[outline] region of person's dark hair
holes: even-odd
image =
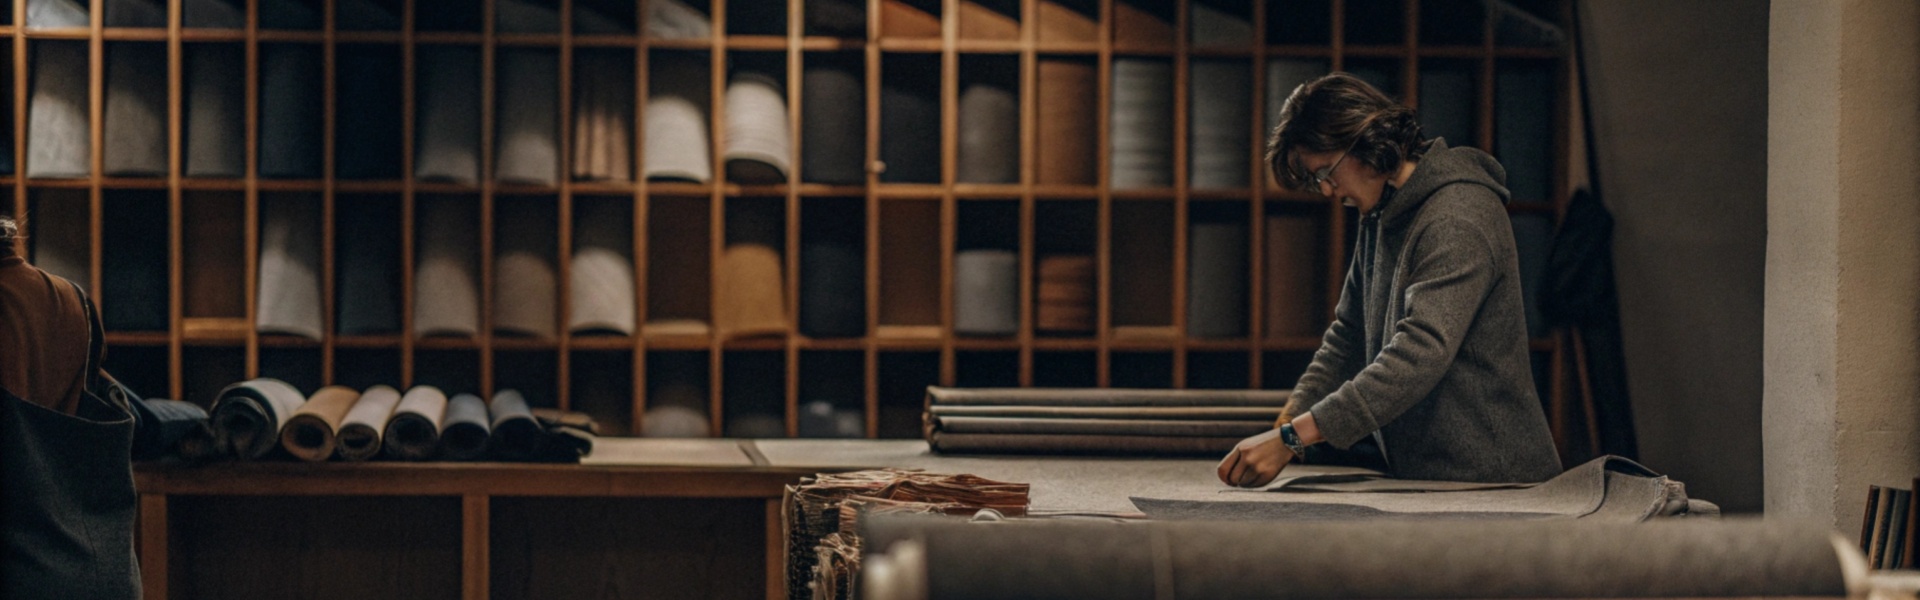
[[[1276,179],[1288,188],[1302,189],[1309,185],[1310,176],[1295,169],[1292,154],[1297,151],[1316,152],[1337,152],[1351,148],[1347,160],[1357,160],[1381,173],[1395,173],[1405,160],[1417,160],[1431,142],[1422,136],[1421,128],[1413,110],[1395,101],[1366,82],[1345,72],[1335,72],[1300,85],[1293,90],[1279,114],[1278,123],[1270,135],[1266,147],[1266,160]]]
[[[0,244],[10,244],[19,237],[19,233],[17,223],[12,217],[4,215],[0,215]]]

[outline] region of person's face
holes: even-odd
[[[1297,149],[1293,155],[1299,172],[1308,174],[1309,183],[1309,189],[1330,197],[1338,198],[1344,206],[1357,207],[1362,214],[1370,212],[1378,203],[1387,179],[1385,175],[1367,166],[1361,161],[1351,159],[1346,151],[1328,152],[1311,152]]]

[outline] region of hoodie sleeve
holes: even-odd
[[[1389,338],[1377,358],[1353,378],[1312,407],[1316,423],[1326,440],[1342,450],[1365,438],[1427,396],[1447,372],[1466,335],[1497,277],[1492,247],[1482,232],[1463,219],[1448,219],[1424,228],[1415,240],[1406,275],[1405,317],[1396,322]]]
[[[1364,294],[1360,280],[1361,262],[1356,251],[1354,259],[1349,262],[1349,269],[1336,310],[1335,319],[1324,334],[1321,347],[1317,350],[1309,366],[1294,387],[1275,427],[1305,413],[1324,398],[1333,387],[1350,378],[1364,353],[1363,302]]]

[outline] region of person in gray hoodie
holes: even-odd
[[[1296,385],[1275,429],[1243,440],[1218,465],[1218,475],[1228,486],[1259,487],[1271,482],[1296,455],[1336,454],[1362,446],[1376,447],[1389,473],[1400,478],[1476,482],[1538,482],[1560,474],[1561,467],[1533,382],[1515,241],[1504,205],[1509,199],[1503,167],[1477,148],[1449,148],[1444,140],[1423,138],[1414,112],[1354,76],[1336,73],[1299,85],[1287,99],[1267,146],[1267,160],[1277,179],[1288,187],[1338,198],[1363,216],[1335,317],[1311,363]]]

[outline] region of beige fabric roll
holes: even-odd
[[[1042,59],[1038,67],[1038,86],[1039,102],[1036,181],[1042,184],[1090,185],[1094,183],[1096,167],[1096,123],[1097,119],[1096,70],[1091,62],[1074,59]]]
[[[1093,331],[1095,318],[1095,286],[1096,264],[1092,255],[1054,255],[1042,257],[1038,263],[1037,309],[1035,314],[1036,328],[1042,331],[1066,333]]]
[[[321,340],[324,330],[324,317],[321,284],[321,249],[318,197],[306,195],[278,195],[260,203],[262,216],[256,326],[260,332],[298,335],[313,340]]]
[[[361,394],[353,389],[342,386],[329,386],[319,390],[300,407],[282,428],[280,441],[283,448],[296,457],[309,462],[325,461],[336,453],[336,434],[348,412],[355,406]]]
[[[716,322],[723,336],[734,337],[776,335],[786,332],[787,322],[784,307],[784,288],[780,253],[772,247],[755,243],[735,243],[728,246],[723,254],[720,278],[720,305],[716,307]]]
[[[708,123],[708,100],[711,96],[707,64],[691,55],[661,54],[650,64],[649,93],[645,114],[644,174],[647,178],[706,182],[712,178]]]
[[[939,16],[921,10],[901,0],[881,0],[881,33],[887,37],[939,37],[943,34]]]
[[[384,385],[377,385],[369,388],[359,395],[357,399],[341,419],[334,437],[336,454],[343,460],[352,461],[366,460],[377,454],[381,450],[383,433],[402,396],[395,388]]]
[[[495,332],[544,339],[557,335],[557,270],[552,232],[556,229],[552,208],[543,201],[514,201],[501,208],[497,225],[494,289],[492,326]]]
[[[633,65],[628,55],[597,51],[584,51],[576,54],[575,107],[573,118],[573,151],[572,174],[576,179],[626,181],[632,180],[632,121],[634,106]]]
[[[1309,218],[1294,216],[1269,216],[1267,220],[1265,259],[1266,333],[1267,337],[1318,336],[1326,316],[1322,310],[1324,290],[1315,284],[1326,267],[1318,222]]]
[[[438,452],[439,436],[448,402],[447,396],[437,387],[420,385],[413,387],[402,397],[386,427],[383,437],[384,454],[388,457],[405,460],[423,460],[434,456]]]
[[[480,325],[479,267],[477,263],[478,233],[477,200],[472,198],[429,197],[420,199],[418,220],[420,231],[416,251],[414,303],[414,328],[417,336],[436,335],[471,336],[478,333]]]
[[[569,275],[569,328],[576,333],[598,330],[614,331],[624,335],[634,335],[636,324],[636,290],[632,252],[632,221],[629,201],[622,199],[576,199],[574,214],[574,246]]]

